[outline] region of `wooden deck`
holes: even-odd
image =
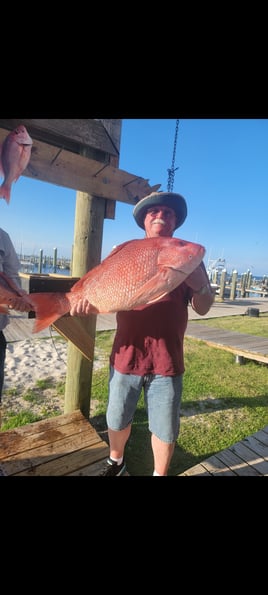
[[[109,447],[78,409],[72,413],[58,416],[5,431],[0,434],[0,476],[99,476],[109,453]],[[268,476],[268,426],[261,430],[177,475],[179,476]]]
[[[34,323],[34,318],[29,319],[27,314],[13,312],[13,313],[9,318],[9,323],[4,330],[5,337],[8,342],[19,341],[28,339],[32,340],[51,337],[59,334],[57,330],[52,325],[37,333],[33,333],[32,331]],[[116,314],[103,315],[99,314],[97,317],[96,328],[97,331],[108,330],[114,330],[116,327]]]
[[[185,336],[188,337],[203,341],[207,344],[214,347],[226,350],[237,356],[258,361],[263,363],[268,364],[268,339],[261,337],[236,332],[213,328],[204,323],[200,324],[195,322],[190,321],[188,323]]]
[[[0,433],[0,476],[98,476],[109,454],[109,447],[78,409],[70,414],[65,414],[5,431]]]
[[[228,448],[212,456],[198,464],[186,470],[177,476],[261,476],[268,476],[268,425],[261,430],[250,436],[234,444]]]

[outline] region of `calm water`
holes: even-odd
[[[55,271],[53,266],[48,266],[50,267],[43,266],[42,269],[41,274],[54,274],[68,276],[72,275],[70,269],[65,268],[63,269],[57,266]],[[29,266],[26,265],[22,266],[20,272],[22,272],[32,274],[39,274],[39,267],[36,263],[35,265]]]

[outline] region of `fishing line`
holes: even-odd
[[[57,354],[59,360],[60,360],[64,363],[66,368],[67,368],[67,360],[64,361],[64,360],[61,355],[60,355],[58,350],[56,346],[56,343],[52,334],[52,325],[50,325],[49,328],[50,338],[54,348]]]
[[[107,366],[107,363],[102,363],[108,358],[104,355],[101,355],[98,360],[93,361],[93,371],[104,370],[108,373],[109,373],[109,366]],[[59,360],[63,362],[66,368],[67,368],[67,359],[65,360],[63,359],[58,350],[56,345],[55,336],[52,335],[52,325],[49,326],[50,339],[57,354]],[[104,382],[102,381],[104,380],[99,380],[99,382],[94,384],[97,386]],[[99,368],[97,366],[98,361],[100,364]],[[95,370],[94,367],[94,362],[95,364]],[[96,353],[95,356],[96,358]]]

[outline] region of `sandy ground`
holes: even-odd
[[[67,342],[63,340],[61,341],[52,339],[25,340],[7,344],[5,367],[4,390],[15,388],[20,389],[26,389],[35,386],[37,380],[50,377],[56,380],[64,379],[67,368]]]
[[[65,381],[67,369],[67,353],[68,343],[64,339],[56,340],[53,337],[44,339],[29,339],[8,343],[6,352],[4,385],[2,393],[2,404],[1,409],[3,422],[7,412],[12,412],[12,414],[23,412],[23,410],[30,410],[35,414],[46,414],[51,415],[64,412],[64,394],[57,394],[56,384]],[[51,381],[48,388],[38,390],[37,381],[42,380]],[[108,364],[102,361],[102,357],[98,357],[94,363],[94,368]],[[34,398],[25,399],[25,394],[30,394],[34,389]],[[95,403],[91,402],[92,411]]]

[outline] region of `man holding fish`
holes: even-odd
[[[183,341],[188,319],[188,303],[199,315],[205,315],[213,304],[214,296],[202,259],[204,250],[197,265],[187,277],[187,265],[182,261],[181,272],[186,271],[181,282],[168,293],[164,291],[162,296],[129,310],[117,311],[117,328],[110,359],[109,397],[106,417],[108,428],[110,455],[101,476],[122,476],[126,469],[124,454],[126,444],[130,436],[132,423],[139,398],[143,389],[149,424],[154,464],[153,476],[167,476],[180,428],[180,409],[184,368]],[[146,238],[171,237],[176,229],[181,226],[187,215],[187,206],[184,198],[179,194],[167,192],[154,192],[139,201],[134,208],[133,214],[138,226],[145,230]],[[88,303],[81,299],[71,307],[70,315],[88,314]]]

